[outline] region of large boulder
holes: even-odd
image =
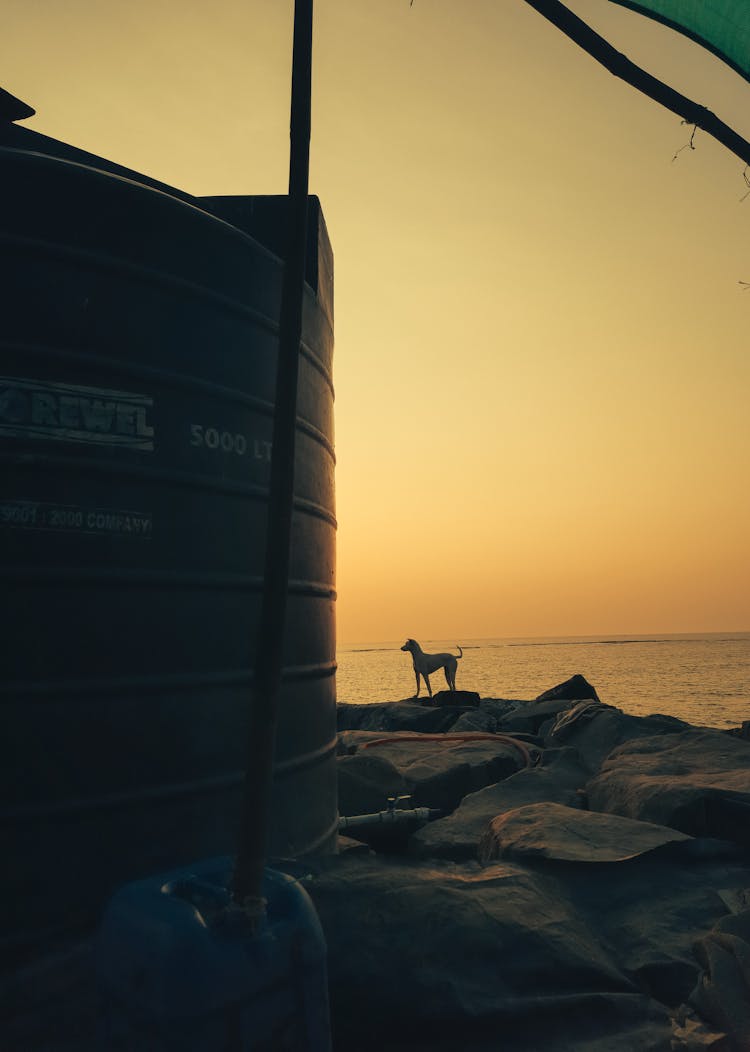
[[[397,797],[408,792],[406,781],[398,769],[387,759],[373,750],[366,750],[354,755],[339,757],[337,761],[338,789],[338,806],[340,815],[349,816],[367,814],[380,811],[387,807],[387,802],[390,797]]]
[[[526,804],[548,801],[578,807],[582,804],[581,787],[585,784],[587,773],[573,748],[548,749],[541,755],[541,764],[522,769],[502,781],[465,796],[456,810],[450,815],[424,826],[412,836],[409,846],[410,853],[421,858],[446,858],[455,860],[476,859],[480,839],[495,816]]]
[[[496,816],[481,840],[479,851],[480,861],[487,862],[504,858],[588,863],[621,862],[646,854],[667,845],[692,840],[687,835],[666,827],[612,815],[581,810],[557,803],[544,802],[529,804]]]
[[[499,721],[503,717],[508,715],[512,712],[530,703],[529,701],[493,698],[481,698],[479,706],[480,710],[493,716]]]
[[[349,704],[345,703],[337,705],[337,725],[339,731],[354,730],[409,731],[425,733],[439,733],[448,730],[463,713],[473,711],[474,706],[424,706],[412,700],[405,701]]]
[[[498,729],[508,733],[523,732],[535,734],[549,721],[570,708],[575,703],[568,699],[553,699],[540,702],[530,702],[510,711],[498,720]]]
[[[694,944],[728,913],[718,889],[743,887],[748,877],[745,861],[694,857],[702,841],[687,840],[619,862],[540,862],[535,864],[554,874],[565,887],[567,895],[609,949],[625,973],[641,990],[674,1009],[689,999],[700,973],[700,966],[694,954]]]
[[[581,701],[559,714],[544,738],[545,745],[550,747],[566,745],[575,747],[591,773],[597,773],[602,762],[614,748],[626,741],[656,734],[672,734],[689,729],[689,725],[673,717],[660,715],[641,717],[626,714],[617,708],[591,701]]]
[[[562,886],[551,876],[506,863],[482,868],[473,862],[459,867],[444,863],[428,867],[408,862],[351,856],[305,883],[320,916],[327,943],[332,1019],[337,1049],[364,1052],[453,1052],[457,1049],[491,1052],[503,1047],[518,1052],[634,1052],[670,1052],[668,1012],[624,976],[596,932],[572,905]]]
[[[750,748],[746,742],[715,730],[692,730],[666,735],[655,735],[627,742],[615,749],[603,763],[600,773],[587,784],[589,808],[668,826],[694,836],[710,837],[750,845]]]
[[[458,706],[477,707],[480,703],[480,696],[478,692],[462,690],[442,690],[433,694],[431,698],[425,698],[422,704],[430,704],[440,706]]]
[[[515,745],[499,736],[482,736],[476,739],[452,740],[450,735],[443,736],[415,735],[389,740],[361,751],[376,751],[390,761],[400,772],[411,791],[415,806],[425,806],[451,812],[467,794],[510,776],[526,764],[526,754],[524,745]]]
[[[583,675],[577,674],[567,680],[545,691],[534,699],[538,702],[553,700],[582,700],[591,699],[595,701],[600,700],[594,687],[587,681]]]
[[[492,733],[496,732],[498,722],[496,717],[489,712],[477,708],[460,716],[456,722],[451,726],[451,733],[472,732],[477,732]]]

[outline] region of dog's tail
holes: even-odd
[[[461,647],[457,644],[456,646],[460,653],[459,654],[457,660],[461,658],[463,656],[463,652]]]

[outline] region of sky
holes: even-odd
[[[747,332],[750,319],[750,200],[742,162],[699,130],[696,135],[675,116],[609,74],[522,1],[518,0],[315,0],[311,189],[321,200],[335,255],[338,640],[342,644],[366,641],[750,630],[750,514]],[[292,3],[285,0],[129,0],[4,0],[1,85],[38,110],[26,125],[198,195],[285,193],[287,182]],[[694,43],[607,0],[571,0],[569,6],[634,61],[702,104],[750,139],[750,85]]]

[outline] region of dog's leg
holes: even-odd
[[[416,691],[415,698],[419,697],[420,689],[420,674],[415,668],[416,686]]]
[[[446,662],[444,669],[447,682],[451,691],[456,691],[455,681],[457,668],[457,664],[456,660],[451,660]]]
[[[430,698],[432,698],[432,691],[428,673],[424,673],[422,674],[426,684]]]

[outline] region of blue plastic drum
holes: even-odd
[[[102,1046],[116,1052],[331,1052],[325,941],[319,921],[307,892],[298,881],[284,873],[266,869],[263,893],[267,900],[267,914],[258,931],[252,935],[241,919],[228,910],[231,859],[220,858],[130,884],[114,894],[103,916],[96,943],[97,973],[101,998]]]

